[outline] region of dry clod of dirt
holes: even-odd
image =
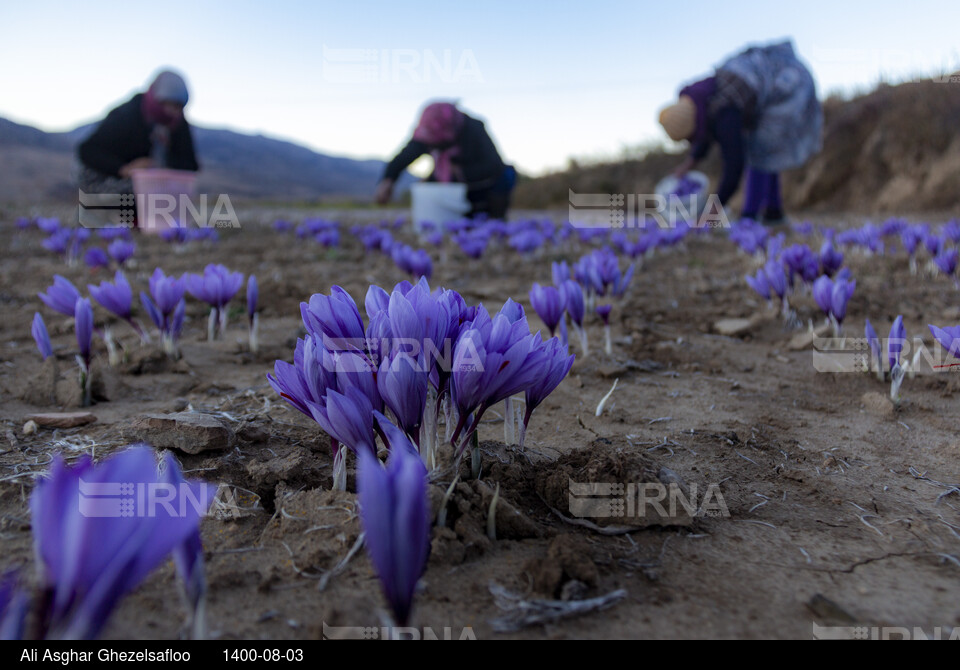
[[[866,412],[872,415],[884,418],[893,418],[895,411],[894,406],[888,395],[877,392],[867,392],[861,396],[861,402]]]
[[[236,443],[236,436],[231,428],[227,426],[211,415],[194,412],[182,412],[171,414],[147,414],[136,418],[123,431],[124,438],[145,442],[155,447],[174,449],[190,454],[197,454],[207,451],[232,448]]]

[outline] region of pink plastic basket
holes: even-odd
[[[172,225],[187,225],[190,221],[180,221],[181,214],[190,211],[182,201],[183,198],[192,199],[196,193],[196,172],[152,168],[133,170],[131,175],[133,187],[136,198],[138,225],[144,232],[156,234]]]

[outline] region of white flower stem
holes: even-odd
[[[217,323],[217,309],[214,307],[212,307],[210,313],[208,320],[208,342],[212,342],[215,338],[216,327]]]

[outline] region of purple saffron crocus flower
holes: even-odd
[[[771,259],[766,262],[764,269],[771,292],[782,300],[786,295],[788,287],[787,278],[782,263],[776,259]]]
[[[93,312],[89,299],[82,298],[77,301],[75,309],[75,331],[80,355],[88,371],[91,358],[91,342],[93,330]]]
[[[953,275],[956,270],[960,253],[957,248],[943,249],[935,256],[933,260],[939,270],[946,275]]]
[[[313,417],[326,433],[358,454],[363,451],[375,455],[376,449],[374,427],[373,406],[368,397],[361,389],[352,386],[345,389],[345,394],[328,388],[324,398],[324,404],[309,405]]]
[[[43,319],[38,311],[33,320],[31,331],[33,337],[44,360],[53,355],[53,351],[48,332]]]
[[[847,304],[853,293],[856,286],[856,280],[838,280],[834,283],[831,295],[831,312],[839,325],[841,325],[846,315]]]
[[[452,399],[458,408],[460,419],[452,437],[455,445],[471,413],[476,413],[460,447],[465,446],[466,440],[475,431],[484,411],[491,406],[528,387],[539,377],[545,357],[540,346],[542,339],[538,333],[531,336],[525,317],[512,323],[502,312],[491,319],[484,309],[480,309],[476,319],[460,334],[454,352],[451,381]]]
[[[187,291],[194,297],[211,306],[210,318],[208,324],[208,340],[212,341],[216,336],[217,329],[222,336],[226,329],[227,311],[223,308],[235,296],[242,286],[244,277],[241,272],[232,272],[220,264],[210,264],[205,267],[203,275],[187,273],[184,277]]]
[[[400,428],[419,446],[420,440],[420,429],[427,403],[428,381],[428,372],[423,354],[416,359],[404,352],[400,352],[391,357],[384,357],[379,369],[376,380],[378,391],[384,402],[396,416]]]
[[[311,405],[322,404],[326,390],[337,386],[335,371],[332,364],[326,364],[325,351],[317,345],[313,336],[308,335],[303,339],[298,339],[292,364],[279,360],[275,362],[274,376],[267,374],[267,379],[276,392],[292,406],[306,416],[312,418]]]
[[[833,296],[834,281],[824,274],[813,283],[812,291],[814,299],[820,309],[828,316],[833,312]]]
[[[887,350],[889,367],[892,370],[899,365],[900,357],[906,338],[906,333],[904,328],[902,315],[898,315],[893,324],[890,331]]]
[[[551,392],[552,393],[569,372],[575,359],[574,355],[568,355],[568,349],[555,338],[551,338],[544,345],[544,350],[546,357],[542,373],[534,383],[525,390],[525,415],[520,429],[519,446],[523,447],[526,430],[533,412]]]
[[[411,448],[399,448],[391,443],[390,457],[385,469],[371,453],[364,453],[359,457],[357,485],[361,519],[365,533],[365,542],[368,553],[380,580],[384,595],[399,626],[405,626],[409,622],[416,586],[425,568],[430,549],[430,513],[426,469],[422,461]]]
[[[307,303],[301,303],[301,316],[307,332],[315,336],[333,338],[339,340],[352,340],[356,348],[362,348],[365,335],[364,325],[356,304],[351,296],[339,286],[332,286],[330,295],[314,294]]]
[[[767,276],[763,268],[759,268],[755,276],[747,275],[745,277],[747,284],[759,295],[763,298],[769,301],[771,298],[771,290]]]
[[[87,250],[84,256],[84,261],[86,265],[92,269],[109,266],[110,260],[106,252],[102,249],[98,247],[94,247]]]
[[[544,286],[534,283],[529,295],[532,306],[549,330],[552,338],[564,311],[564,297],[555,286]]]
[[[106,250],[109,255],[117,264],[122,266],[135,252],[136,248],[136,244],[132,242],[119,238],[112,241]]]
[[[936,340],[953,358],[960,359],[960,326],[955,326],[942,328],[932,325],[927,325]]]
[[[597,314],[602,320],[605,326],[609,326],[609,317],[612,310],[612,305],[608,304],[604,304],[602,305],[598,305],[595,310]]]
[[[565,308],[570,317],[572,322],[579,327],[582,327],[585,310],[584,300],[582,288],[580,284],[572,279],[567,279],[560,285],[562,289],[565,302]]]
[[[39,480],[30,501],[35,547],[49,604],[41,637],[47,639],[93,639],[99,634],[118,602],[179,547],[196,534],[201,516],[215,497],[216,487],[203,483],[182,481],[175,460],[168,460],[164,474],[159,474],[152,448],[138,446],[122,452],[95,465],[85,454],[74,467],[68,468],[59,455],[54,458],[49,478]],[[137,507],[110,515],[104,514],[102,504],[114,501],[89,496],[89,492],[127,484],[134,490],[138,487],[154,487],[165,502],[151,504],[149,495],[143,509]]]
[[[944,241],[940,236],[932,234],[926,234],[923,239],[924,245],[932,258],[938,255],[943,247]]]
[[[55,275],[53,285],[47,289],[47,294],[41,293],[37,295],[48,307],[60,313],[71,317],[75,315],[76,303],[80,298],[80,294],[74,285],[67,279],[59,275]]]
[[[156,268],[149,281],[150,292],[160,313],[166,316],[171,314],[183,297],[186,290],[186,280],[184,275],[179,278],[165,275],[161,268]]]
[[[821,247],[819,257],[819,263],[824,275],[833,276],[842,265],[844,261],[844,254],[833,247],[832,240],[826,239]]]
[[[103,281],[99,286],[88,285],[91,296],[100,304],[109,311],[120,318],[130,322],[132,307],[132,290],[123,273],[117,270],[113,283]]]
[[[61,222],[60,222],[59,218],[53,217],[36,217],[36,226],[45,234],[50,235],[54,233],[60,229]]]
[[[219,311],[233,298],[240,289],[243,283],[243,274],[239,272],[232,272],[221,264],[210,264],[205,267],[203,275],[190,273],[184,276],[187,291],[194,297],[208,304]]]

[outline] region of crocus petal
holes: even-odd
[[[900,355],[906,340],[906,333],[904,328],[902,315],[898,315],[893,324],[890,333],[888,341],[888,362],[891,370],[899,364]]]
[[[53,354],[52,347],[47,329],[43,319],[38,311],[34,317],[31,330],[32,335],[44,360]]]
[[[75,330],[77,342],[81,357],[88,362],[90,358],[91,341],[93,329],[93,312],[89,299],[82,298],[76,302],[75,313]]]

